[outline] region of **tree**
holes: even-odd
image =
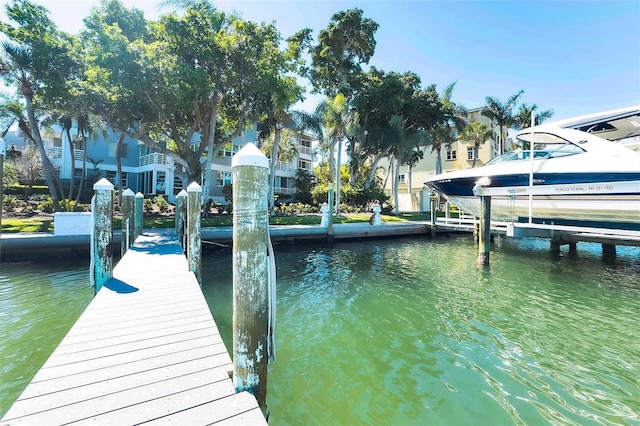
[[[514,122],[513,127],[519,130],[530,127],[531,123],[531,113],[535,111],[535,119],[534,123],[536,126],[540,124],[553,116],[554,112],[551,110],[537,111],[538,105],[534,104],[530,106],[526,103],[520,105],[517,115],[514,118]]]
[[[14,111],[20,127],[29,140],[33,141],[39,153],[43,164],[46,183],[49,189],[55,211],[60,211],[60,200],[63,196],[60,182],[56,175],[52,164],[46,154],[39,127],[36,110],[52,109],[71,97],[68,82],[80,67],[73,57],[73,37],[58,30],[49,17],[46,9],[27,0],[14,0],[5,6],[7,16],[19,26],[14,27],[6,23],[0,23],[0,31],[7,37],[3,44],[3,56],[0,62],[0,74],[7,85],[14,86],[24,101],[24,116],[16,108]]]
[[[524,90],[520,90],[519,92],[508,98],[506,102],[503,102],[496,98],[489,96],[485,97],[486,105],[481,112],[481,114],[489,118],[494,124],[498,126],[500,130],[499,141],[499,155],[503,155],[505,148],[505,136],[507,129],[514,125],[515,119],[513,112],[513,109],[519,99],[524,92]]]
[[[443,124],[433,128],[428,131],[429,139],[429,144],[431,147],[431,152],[436,152],[436,168],[435,173],[438,174],[442,173],[442,164],[441,153],[442,147],[450,146],[456,139],[453,129],[448,124]]]
[[[14,164],[16,174],[20,182],[25,185],[25,197],[30,196],[33,186],[41,177],[43,170],[42,163],[37,150],[33,144],[27,144],[21,152],[21,154],[13,159],[13,166]]]
[[[361,65],[368,63],[374,53],[376,44],[374,35],[379,26],[375,21],[363,17],[363,11],[358,8],[337,12],[333,15],[327,28],[320,31],[318,38],[318,44],[311,48],[311,67],[306,73],[310,80],[316,93],[323,93],[330,97],[332,97],[340,93],[348,97],[352,88],[360,79],[362,72]]]
[[[489,139],[493,136],[493,132],[486,124],[479,121],[475,121],[475,122],[468,124],[460,136],[460,139],[467,141],[473,142],[474,146],[474,156],[472,166],[475,169],[476,161],[478,157],[479,146]]]
[[[275,171],[278,164],[281,163],[287,164],[295,160],[298,154],[297,140],[293,130],[286,128],[275,128],[268,136],[261,141],[260,146],[261,151],[270,159],[270,169],[273,177],[270,180],[270,208],[272,213],[275,206],[274,202],[275,198],[274,192],[275,184]]]

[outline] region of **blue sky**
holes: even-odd
[[[212,0],[219,9],[227,11],[236,10],[247,20],[274,22],[284,38],[307,26],[314,30],[314,37],[327,25],[332,15],[338,11],[358,7],[381,26],[376,33],[377,47],[370,64],[386,71],[412,71],[420,75],[423,85],[435,83],[440,91],[451,82],[457,81],[453,100],[469,108],[484,106],[486,95],[504,100],[521,89],[525,90],[522,101],[555,111],[554,120],[611,109],[640,104],[640,0],[539,0],[535,1],[513,0],[397,0],[339,1],[317,0]],[[61,29],[75,33],[81,28],[83,18],[88,15],[90,7],[98,4],[97,0],[36,0],[51,10],[51,16]],[[155,0],[125,0],[124,4],[142,9],[148,18],[153,19],[169,9],[159,10],[160,2]],[[321,98],[311,94],[299,108],[311,110]]]

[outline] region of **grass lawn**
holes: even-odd
[[[35,232],[54,232],[53,219],[43,218],[27,218],[23,219],[9,218],[2,218],[2,233]],[[273,216],[269,218],[270,225],[319,225],[321,221],[321,215],[298,215],[294,216]],[[160,217],[156,216],[144,217],[144,229],[174,228],[174,216]],[[232,226],[233,216],[230,214],[223,214],[209,217],[202,219],[201,226],[207,227]],[[382,215],[383,222],[394,222],[418,220],[430,220],[429,214],[407,213],[395,216],[389,215]],[[348,223],[367,222],[372,213],[351,213],[334,217],[334,223]],[[121,220],[118,218],[114,218],[114,229],[121,229]]]

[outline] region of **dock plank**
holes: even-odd
[[[237,394],[229,377],[233,365],[194,274],[188,271],[187,261],[177,241],[166,234],[147,234],[140,237],[114,269],[114,276],[98,294],[64,339],[1,421],[0,425],[85,423],[100,424],[174,423],[191,424],[267,424],[254,398],[246,392]]]

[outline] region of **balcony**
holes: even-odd
[[[153,153],[139,157],[139,166],[144,166],[157,164],[158,165],[164,165],[168,164],[168,160],[166,154],[156,153]]]
[[[288,188],[278,187],[274,187],[274,194],[283,195],[292,195],[296,194],[296,188]]]

